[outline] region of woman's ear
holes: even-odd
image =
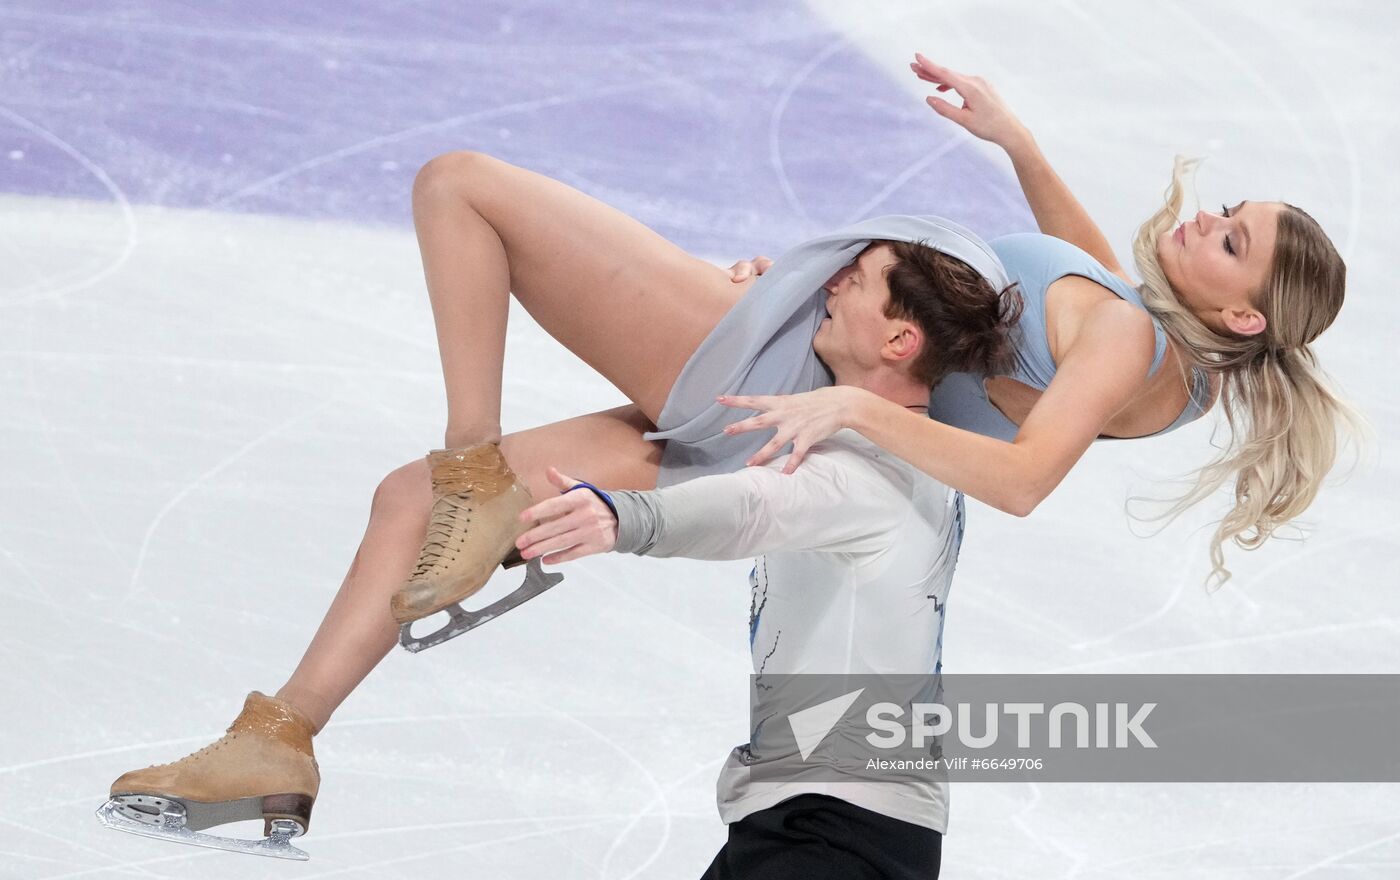
[[[1265,317],[1255,309],[1223,309],[1222,314],[1222,320],[1231,331],[1239,335],[1250,336],[1263,332],[1267,323]]]

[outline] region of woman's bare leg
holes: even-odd
[[[305,713],[320,731],[343,700],[398,642],[398,627],[388,610],[389,597],[401,586],[417,559],[433,500],[427,463],[420,459],[390,472],[375,491],[367,532],[322,623],[295,672],[277,694]],[[652,489],[656,484],[661,445],[643,440],[641,434],[653,427],[637,407],[622,407],[508,435],[502,440],[502,450],[534,496],[541,499],[557,493],[543,477],[547,465],[611,488]]]
[[[651,430],[677,375],[694,350],[748,286],[731,282],[726,272],[688,254],[632,218],[561,183],[482,154],[461,152],[436,157],[419,172],[413,188],[414,215],[446,381],[449,417],[444,444],[451,447],[498,440],[506,317],[511,292],[545,330],[620,389],[635,405],[513,434],[501,441],[503,454],[537,499],[554,494],[542,473],[549,463],[610,488],[652,488],[656,482],[661,446],[643,441],[641,432]],[[392,471],[376,491],[367,531],[342,585],[298,668],[278,694],[304,711],[321,728],[345,698],[398,641],[398,626],[388,612],[388,601],[413,569],[423,542],[433,500],[427,462],[419,460]]]
[[[560,182],[479,153],[459,152],[436,157],[421,169],[413,189],[414,217],[435,321],[448,401],[447,447],[494,441],[500,434],[501,383],[508,298],[511,292],[546,331],[615,385],[654,423],[683,364],[748,285],[732,283],[725,271],[692,256],[632,218]]]

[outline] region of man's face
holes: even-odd
[[[833,373],[839,384],[851,384],[851,376],[868,373],[881,365],[885,346],[907,322],[886,317],[884,311],[889,301],[889,289],[885,273],[897,262],[888,244],[870,246],[858,256],[855,262],[841,269],[822,287],[828,294],[826,306],[830,317],[822,321],[813,340],[814,351]]]

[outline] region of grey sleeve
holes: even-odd
[[[617,510],[618,533],[614,551],[640,555],[715,560],[741,559],[766,553],[795,550],[858,551],[874,547],[893,524],[899,505],[887,482],[868,478],[864,462],[849,454],[813,454],[791,475],[782,475],[777,467],[750,467],[734,473],[708,476],[652,491],[617,491],[611,493]]]
[[[719,507],[689,503],[684,495],[679,500],[666,490],[644,491],[621,490],[609,492],[617,509],[618,529],[614,551],[660,557],[679,556],[702,559],[743,558],[744,554],[734,557],[713,554],[722,552],[724,535],[737,533],[740,523],[738,506]]]

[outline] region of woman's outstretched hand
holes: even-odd
[[[731,281],[736,283],[746,280],[751,277],[762,275],[774,263],[771,259],[764,256],[757,256],[750,260],[742,260],[735,263],[730,269]]]
[[[716,399],[722,404],[738,409],[757,410],[758,414],[730,424],[724,430],[726,434],[732,435],[770,428],[776,428],[775,436],[745,463],[750,466],[763,464],[773,459],[790,441],[794,448],[781,472],[791,474],[801,464],[810,448],[850,424],[855,407],[867,392],[852,386],[830,386],[799,394],[770,396],[722,396]]]
[[[555,467],[547,469],[547,479],[563,494],[538,503],[522,512],[519,518],[522,523],[536,521],[540,524],[526,532],[517,539],[516,546],[525,560],[548,553],[542,561],[551,565],[609,551],[615,546],[617,535],[617,519],[607,505],[592,490],[570,491],[579,481],[561,474]]]
[[[1028,131],[1012,113],[993,87],[981,77],[962,74],[937,64],[916,52],[911,68],[920,79],[936,85],[938,92],[954,91],[964,101],[960,107],[936,96],[927,97],[927,102],[938,114],[956,123],[974,135],[1009,150],[1021,140],[1029,136]]]

